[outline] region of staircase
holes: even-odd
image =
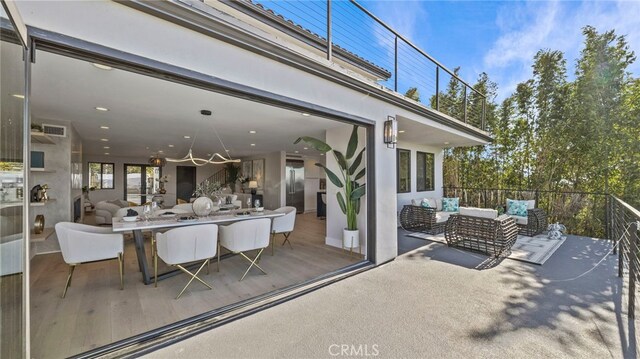
[[[209,181],[209,183],[213,183],[217,182],[221,184],[221,185],[225,185],[227,181],[228,176],[227,175],[227,169],[223,168],[206,179],[199,184]]]

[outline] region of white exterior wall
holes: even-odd
[[[411,192],[407,193],[397,193],[397,210],[400,211],[404,205],[411,204],[411,199],[424,198],[441,198],[443,195],[443,169],[444,149],[436,147],[416,144],[399,141],[396,148],[411,150],[411,166],[410,170],[411,180]],[[419,192],[416,190],[417,186],[417,168],[416,163],[418,150],[419,152],[434,153],[434,191],[423,191]]]
[[[395,151],[387,148],[383,141],[383,123],[390,114],[418,120],[426,125],[442,129],[469,138],[473,137],[405,110],[305,72],[255,54],[117,3],[109,1],[69,2],[34,2],[18,2],[21,14],[28,25],[80,39],[238,83],[376,121],[375,131],[376,183],[374,190],[377,198],[376,209],[376,261],[380,263],[394,258],[397,254],[396,212],[397,208],[395,171],[388,170],[395,167]],[[316,61],[330,65],[326,60],[313,56],[310,52],[309,57]],[[273,42],[279,41],[275,36],[271,36]]]

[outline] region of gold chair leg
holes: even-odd
[[[219,241],[218,240],[217,247],[217,272],[220,272],[220,258],[221,246]]]
[[[208,264],[209,260],[208,258],[199,268],[195,273],[195,274],[190,272],[182,266],[180,265],[176,265],[177,269],[178,268],[187,274],[188,274],[192,277],[191,278],[181,291],[176,298],[177,299],[181,298],[180,297],[195,278],[197,280],[212,290],[213,289],[209,284],[205,282],[197,276],[204,267],[204,266]]]
[[[291,242],[289,239],[291,232],[287,232],[289,233],[283,233],[285,239],[282,244],[283,247],[286,244],[284,243],[288,243],[291,249],[293,249]]]
[[[62,298],[65,298],[67,291],[67,290],[70,286],[72,278],[73,273],[75,268],[75,265],[70,265],[68,276],[65,286],[62,296]]]
[[[275,234],[277,233],[273,232],[272,231],[271,240],[271,254],[273,257],[274,253],[275,236]]]
[[[118,253],[118,262],[120,277],[120,289],[123,290],[124,288],[124,282],[123,278],[124,272],[124,266],[123,253]]]
[[[158,263],[157,248],[154,251],[154,255],[153,259],[154,263],[154,286],[157,288],[158,267]],[[154,245],[155,247],[155,242]]]
[[[257,267],[262,273],[266,275],[267,274],[257,263],[257,262],[265,248],[261,248],[256,257],[252,260],[242,252],[239,252],[239,254],[251,263],[239,281],[242,281],[248,273],[253,266]]]

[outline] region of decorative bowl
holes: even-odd
[[[260,212],[264,211],[264,207],[256,207],[255,210],[256,212]]]
[[[198,216],[200,217],[207,216],[212,212],[214,208],[214,204],[212,200],[210,198],[206,197],[199,197],[194,201],[192,205],[194,213]]]
[[[138,216],[126,216],[122,218],[124,222],[134,222],[138,220]]]

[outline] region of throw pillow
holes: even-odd
[[[115,199],[117,200],[108,200],[107,203],[113,204],[119,206],[117,207],[123,208],[127,207],[127,205],[123,205],[122,201]]]
[[[507,199],[507,214],[520,217],[527,217],[527,207],[528,201],[515,200]]]
[[[422,207],[427,208],[431,208],[428,198],[427,200],[426,198],[422,200],[421,205]]]
[[[457,198],[442,198],[442,210],[445,212],[457,212],[459,209],[459,198],[455,197]]]

